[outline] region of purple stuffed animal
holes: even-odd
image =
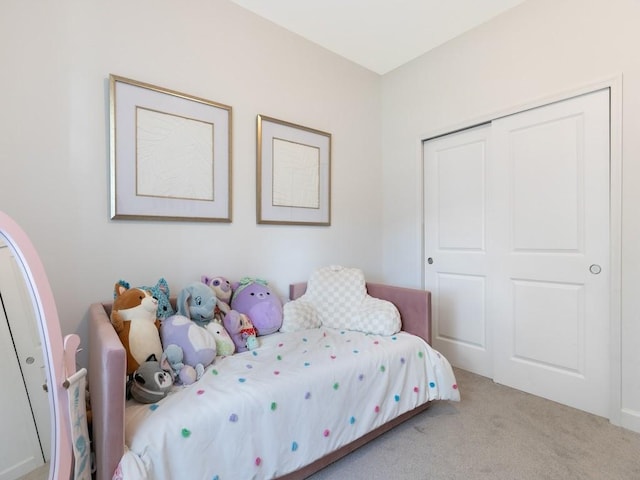
[[[234,343],[237,351],[242,352],[255,349],[259,346],[257,338],[257,332],[248,316],[240,313],[232,309],[223,319],[224,327],[226,329]]]
[[[183,364],[191,366],[196,369],[196,372],[201,371],[214,361],[217,352],[215,338],[205,327],[200,326],[185,316],[177,314],[166,319],[161,323],[160,334],[163,345],[169,345],[174,344],[182,348],[183,352]]]
[[[274,333],[278,331],[282,324],[283,316],[283,308],[282,303],[278,296],[273,292],[264,280],[245,277],[238,283],[234,284],[234,291],[231,302],[231,309],[248,316],[257,331],[258,335],[266,335]]]

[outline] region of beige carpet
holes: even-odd
[[[612,425],[607,420],[494,383],[489,379],[460,370],[455,370],[462,397],[461,403],[441,402],[311,477],[315,480],[342,479],[438,480],[445,479],[537,480],[541,479],[612,480],[640,480],[640,435]]]
[[[47,480],[49,476],[49,464],[47,463],[42,466],[23,476],[18,479],[20,480]],[[3,477],[0,476],[0,478],[4,478]]]

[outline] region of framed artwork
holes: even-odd
[[[110,74],[110,147],[111,219],[145,219],[226,222],[231,222],[231,182],[232,108],[215,102]]]
[[[261,115],[257,116],[257,224],[283,224],[328,226],[331,222],[330,182],[331,178],[331,134]]]

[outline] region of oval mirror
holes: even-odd
[[[5,375],[0,403],[2,439],[0,454],[0,478],[67,479],[71,476],[72,454],[66,390],[63,385],[66,379],[63,339],[53,295],[40,258],[25,232],[7,215],[0,211],[0,357]]]

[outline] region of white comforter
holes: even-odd
[[[217,359],[200,380],[189,386],[176,388],[168,397],[153,405],[128,403],[126,411],[126,444],[128,448],[113,478],[167,480],[182,478],[222,480],[272,478],[294,471],[363,435],[386,422],[430,400],[443,399],[460,400],[455,378],[447,360],[418,337],[403,332],[392,336],[374,336],[352,331],[319,328],[310,330],[259,337],[260,347],[255,350]]]

